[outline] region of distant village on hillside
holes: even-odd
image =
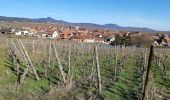
[[[121,36],[126,35],[130,35],[131,37],[136,39],[137,43],[145,42],[147,39],[150,40],[154,40],[153,45],[158,46],[170,46],[170,39],[168,34],[162,34],[164,33],[158,34],[160,33],[155,34],[147,32],[131,31],[110,30],[104,29],[90,29],[76,25],[75,27],[71,26],[57,25],[53,23],[32,23],[14,22],[7,22],[1,21],[0,32],[2,34],[13,34],[17,36],[24,36],[35,37],[45,39],[50,38],[48,39],[64,40],[62,39],[77,41],[75,42],[93,43],[110,44],[116,40],[116,36],[118,35]],[[144,38],[146,39],[141,39]]]

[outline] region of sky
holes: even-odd
[[[157,30],[166,31],[170,31],[170,0],[0,0],[0,16],[17,17],[34,18],[38,18],[51,17],[58,20],[62,20],[70,22],[81,23],[88,23],[105,24],[109,23],[121,25],[120,26],[142,27],[146,27],[151,28]]]

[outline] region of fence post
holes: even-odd
[[[151,65],[153,54],[153,45],[151,45],[150,50],[149,59],[148,60],[148,64],[146,72],[146,77],[144,87],[143,96],[142,100],[149,100],[147,99],[148,95],[148,89],[150,76],[151,70]]]

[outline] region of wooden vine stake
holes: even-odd
[[[17,41],[18,45],[19,45],[19,49],[22,55],[23,55],[23,59],[24,59],[26,63],[26,67],[28,67],[24,69],[24,72],[20,79],[20,83],[22,84],[23,83],[26,76],[28,72],[29,68],[28,62],[25,56],[24,51],[23,51],[19,41]]]
[[[148,95],[149,83],[151,71],[151,65],[153,54],[153,44],[150,48],[150,52],[149,57],[148,64],[146,72],[146,77],[144,85],[143,96],[142,100],[148,100]]]
[[[49,51],[48,62],[48,66],[50,69],[51,65],[51,41],[49,47]]]
[[[101,93],[102,92],[101,87],[101,83],[100,70],[99,62],[98,53],[97,47],[96,46],[94,47],[95,57],[96,62],[97,76],[98,85],[99,93]]]
[[[18,54],[19,55],[19,52],[17,48],[15,43],[13,43],[15,42],[11,40],[11,41],[13,45],[15,50],[14,51],[14,52],[12,52],[14,56],[14,63],[15,61],[14,65],[15,64],[17,68],[17,83],[19,80],[19,66],[20,68],[19,61],[19,57],[16,55]],[[18,53],[16,54],[15,55],[15,51]],[[12,49],[11,48],[11,50],[12,50]]]
[[[34,54],[35,50],[35,45],[33,44],[35,44],[33,39],[32,44],[32,51]]]
[[[36,69],[35,69],[31,60],[26,49],[21,40],[19,40],[19,42],[23,51],[24,54],[27,60],[28,64],[30,67],[31,68],[32,68],[36,78],[38,81],[40,79],[36,71]],[[29,68],[27,67],[28,68],[24,70],[24,75],[23,73],[24,77],[21,81],[21,83],[22,83],[27,73]]]
[[[116,51],[115,55],[116,53],[115,58],[116,56],[115,61],[115,67],[114,72],[115,78],[114,79],[116,82],[117,76],[117,71],[118,59],[118,52],[116,47]]]
[[[69,77],[71,73],[71,45],[70,43],[69,48],[68,61],[68,65],[69,69],[68,73]]]
[[[63,67],[59,58],[59,57],[58,53],[54,44],[52,44],[55,55],[57,61],[59,66],[59,69],[63,79],[63,82],[66,83],[66,79],[65,76],[66,76],[64,72]]]

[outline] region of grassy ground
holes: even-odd
[[[25,80],[27,81],[27,82],[21,85],[17,84],[17,78],[12,69],[10,69],[14,67],[14,66],[8,55],[8,49],[6,41],[4,38],[0,39],[0,100],[20,100],[18,99],[25,100],[30,100],[34,99],[32,97],[33,94],[39,95],[37,94],[43,92],[43,88],[41,87],[47,87],[48,85],[48,81],[42,79],[38,81],[34,81],[36,80],[30,78]]]
[[[11,71],[6,65],[7,49],[6,43],[4,41],[0,41],[0,100],[11,100],[15,99],[13,98],[14,96],[10,93],[8,88],[10,87],[8,86],[12,86],[12,84],[15,78],[13,77],[16,77],[12,74],[11,74],[12,72]]]
[[[5,77],[5,73],[4,75],[6,69],[5,66],[4,62],[5,60],[5,50],[6,48],[2,45],[4,44],[0,43],[0,99],[2,99],[3,98],[4,90],[2,82],[3,84],[2,80],[3,81]]]
[[[2,90],[3,84],[2,85],[4,78],[5,80],[5,71],[7,70],[5,66],[5,62],[6,52],[6,48],[2,42],[0,44],[0,59],[1,57],[0,62],[0,82],[1,86],[0,84],[1,91]],[[1,92],[0,90],[0,94],[2,94],[2,91]]]
[[[80,52],[81,48],[78,50],[74,48],[71,52],[71,66],[74,66],[74,75],[73,79],[76,85],[70,90],[64,90],[62,86],[60,87],[61,84],[60,79],[60,74],[56,60],[51,58],[54,63],[51,64],[51,68],[49,68],[47,77],[44,77],[45,69],[46,64],[42,63],[42,64],[35,66],[38,72],[40,76],[40,80],[36,81],[33,75],[31,69],[26,77],[23,84],[17,85],[16,79],[17,79],[16,75],[13,75],[17,72],[14,70],[16,66],[13,65],[13,61],[9,59],[7,52],[7,48],[5,40],[2,42],[0,38],[0,100],[51,100],[55,99],[60,100],[73,100],[83,98],[90,98],[94,96],[99,98],[103,98],[107,100],[113,100],[111,99],[120,100],[136,100],[142,97],[142,83],[141,63],[143,63],[143,59],[138,52],[131,55],[123,61],[123,53],[120,53],[118,57],[119,58],[117,62],[121,64],[117,64],[117,80],[113,80],[116,78],[114,77],[115,53],[111,52],[99,50],[99,59],[101,71],[102,91],[102,95],[97,95],[96,82],[92,84],[92,79],[85,76],[90,76],[92,70],[93,60],[93,52],[87,52],[85,49],[84,52]],[[154,80],[151,86],[155,83],[155,87],[162,90],[170,91],[170,74],[168,64],[169,66],[169,59],[163,62],[165,63],[160,65],[162,66],[160,67],[154,65],[152,68]],[[65,72],[68,72],[68,64],[65,62],[68,62],[68,49],[66,49],[62,46],[60,47],[58,46],[57,50],[62,58],[61,62],[64,67]],[[167,70],[166,80],[162,78],[162,71],[163,65],[165,65]],[[39,56],[43,58],[44,53],[40,46],[40,49],[36,50],[41,54]],[[35,59],[34,65],[37,61],[38,65],[40,61]],[[20,66],[21,69],[25,69],[25,66]],[[55,90],[54,85],[55,87],[60,86]],[[160,91],[161,95],[164,92]],[[27,45],[27,51],[29,48]],[[19,70],[22,72],[24,70]],[[164,100],[169,100],[168,98]],[[122,61],[124,62],[122,65]]]

